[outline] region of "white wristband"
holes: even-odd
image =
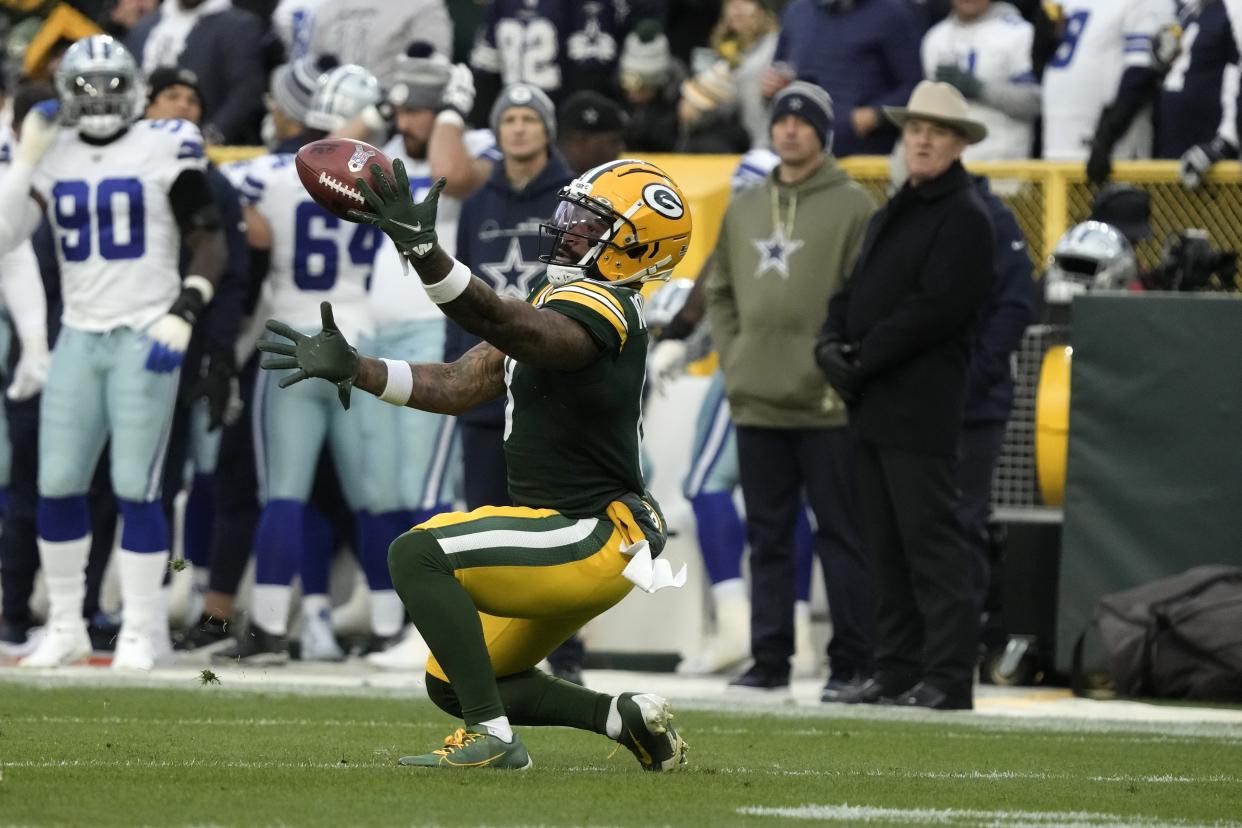
[[[379,396],[380,400],[392,404],[402,406],[406,405],[412,396],[413,386],[412,370],[407,362],[387,359],[381,359],[387,369],[387,376],[385,388]]]
[[[465,131],[465,123],[462,115],[452,108],[447,108],[440,111],[435,118],[435,123],[443,123],[455,125],[461,130]]]
[[[435,303],[439,305],[451,302],[459,297],[469,286],[472,276],[471,272],[467,266],[454,259],[454,264],[448,275],[438,282],[431,284],[424,284],[424,288],[428,297]]]
[[[198,291],[202,297],[204,304],[209,304],[214,296],[214,286],[212,282],[204,276],[191,274],[185,277],[183,281],[183,288],[192,288]]]

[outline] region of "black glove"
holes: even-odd
[[[858,402],[862,386],[856,354],[856,347],[839,341],[825,340],[817,344],[815,351],[815,359],[830,385],[847,405],[853,405]]]
[[[208,430],[213,431],[236,422],[241,412],[241,403],[235,356],[232,348],[218,348],[210,353],[203,371],[191,391],[191,399],[204,398],[207,402],[209,421]]]
[[[1111,176],[1111,154],[1112,148],[1111,144],[1106,146],[1098,141],[1093,141],[1089,157],[1086,163],[1086,174],[1089,182],[1096,185],[1101,185],[1108,181]]]
[[[360,365],[360,359],[356,349],[349,344],[335,324],[330,303],[321,302],[322,330],[313,336],[307,336],[277,320],[269,319],[265,325],[268,330],[291,341],[261,340],[256,344],[257,349],[275,356],[262,362],[259,367],[268,370],[297,370],[281,379],[277,385],[282,389],[311,377],[321,378],[336,384],[341,405],[348,411],[350,405],[350,396]]]

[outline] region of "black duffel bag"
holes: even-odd
[[[1212,565],[1193,568],[1179,575],[1104,596],[1096,603],[1091,630],[1103,646],[1116,693],[1126,696],[1188,699],[1221,702],[1242,702],[1242,567]],[[1086,681],[1082,662],[1086,631],[1075,646],[1073,683],[1075,692],[1081,695]]]

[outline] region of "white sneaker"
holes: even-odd
[[[25,641],[18,643],[0,641],[0,657],[16,660],[30,655],[38,646],[45,636],[45,627],[37,626],[27,629]]]
[[[365,656],[365,660],[369,665],[383,670],[404,671],[420,671],[424,669],[430,650],[415,627],[408,624],[403,637],[393,645],[382,651],[371,653]]]
[[[162,646],[160,641],[161,635],[141,628],[127,628],[123,625],[117,640],[111,666],[115,670],[128,670],[149,671],[155,667],[168,663],[171,658],[171,646]],[[162,636],[167,639],[167,632]]]
[[[714,635],[707,638],[700,649],[686,654],[676,668],[678,674],[692,676],[711,675],[729,672],[751,658],[749,642],[731,638],[724,638]]]
[[[32,651],[18,662],[19,667],[42,668],[63,666],[73,664],[89,658],[92,653],[92,647],[85,622],[80,620],[66,624],[47,624],[41,638]]]
[[[331,611],[326,609],[318,615],[303,615],[300,637],[301,646],[300,661],[342,661],[346,655],[335,639]]]

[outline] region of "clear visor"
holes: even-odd
[[[594,259],[594,254],[604,244],[609,243],[613,233],[612,220],[577,202],[561,201],[552,218],[544,227],[553,237],[552,248],[547,255],[546,261],[554,264],[585,265]]]

